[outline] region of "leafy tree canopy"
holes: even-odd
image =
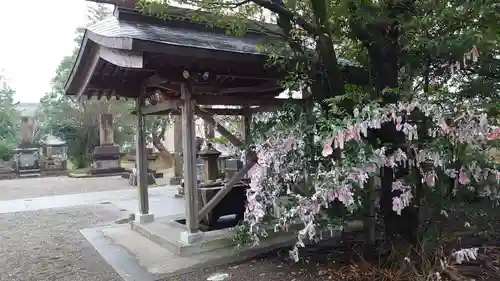
[[[13,150],[18,143],[19,137],[20,113],[17,108],[17,103],[14,102],[15,91],[9,86],[6,80],[3,76],[0,76],[0,158],[4,159],[8,159],[13,155]]]
[[[90,157],[94,147],[99,145],[99,118],[101,113],[112,113],[115,125],[114,142],[120,145],[131,145],[133,141],[133,116],[130,115],[131,105],[123,101],[107,100],[75,100],[64,96],[64,86],[70,74],[76,59],[82,38],[84,29],[78,29],[76,32],[75,41],[77,45],[71,55],[64,57],[60,63],[52,80],[52,90],[43,97],[40,101],[41,105],[39,114],[44,132],[51,133],[65,140],[68,144],[68,155],[71,161],[79,168],[85,167],[89,165]],[[92,23],[102,19],[111,13],[104,5],[97,5],[97,7],[89,9],[89,21]]]

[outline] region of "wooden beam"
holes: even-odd
[[[271,81],[261,85],[248,87],[241,87],[223,88],[219,90],[216,94],[228,94],[247,93],[259,93],[273,91],[278,91],[283,88],[275,81]]]
[[[273,112],[277,111],[280,107],[281,106],[260,106],[256,107],[253,107],[245,109],[245,115],[247,110],[249,115],[263,112]]]
[[[211,83],[206,81],[201,85],[192,84],[193,94],[199,93],[208,94],[227,94],[250,93],[257,93],[273,91],[279,91],[281,87],[278,82],[274,80],[266,82],[260,85],[251,86],[243,87],[231,87],[227,88],[223,87],[214,81]],[[169,79],[158,74],[155,74],[146,80],[146,86],[151,87],[166,88],[166,89],[178,92],[180,91],[180,85],[184,82],[177,82],[174,80]],[[162,87],[161,85],[167,83],[171,84],[167,87]]]
[[[247,143],[249,143],[250,139],[251,128],[252,118],[252,113],[254,113],[250,110],[251,109],[247,107],[243,109],[243,113],[241,125],[241,132],[243,140]]]
[[[155,115],[156,113],[165,112],[171,110],[177,110],[182,106],[183,102],[180,100],[165,100],[155,105],[147,105],[142,107],[142,111],[144,115]]]
[[[219,85],[192,85],[193,93],[194,94],[225,95],[240,94],[256,94],[270,92],[274,92],[278,93],[282,89],[273,82],[258,86],[244,87],[235,87],[225,88]],[[180,83],[175,82],[171,82],[163,78],[153,75],[148,82],[148,87],[155,87],[159,89],[166,90],[174,92],[180,92]]]
[[[183,157],[180,155],[183,155],[182,132],[182,123],[181,116],[173,116],[173,128],[174,152],[175,150],[174,157],[174,177],[169,184],[174,185],[180,185],[181,179],[183,176]],[[184,187],[180,187],[179,192],[182,195],[184,195]]]
[[[220,203],[220,202],[232,189],[235,184],[243,178],[254,165],[257,161],[256,156],[251,156],[249,160],[241,170],[237,172],[213,198],[198,212],[197,216],[198,222],[204,217]]]
[[[206,121],[204,121],[204,138],[210,141],[212,141],[213,140],[215,136],[215,132],[214,127],[212,124]],[[204,108],[205,110],[211,108]]]
[[[203,109],[212,115],[233,116],[242,116],[245,114],[243,109],[239,108],[205,108]],[[249,112],[253,114],[263,112],[273,112],[280,108],[279,107],[265,106],[267,107],[262,106],[261,107],[251,108],[248,109]],[[177,110],[164,110],[166,111],[157,112],[150,115],[180,115],[180,112]]]
[[[251,114],[263,112],[273,112],[280,108],[277,106],[258,106],[260,107],[255,107],[251,108],[247,107],[243,108],[204,108],[204,110],[213,115],[221,115],[238,116],[242,116],[248,114],[246,113]]]
[[[167,82],[168,82],[168,80],[162,77],[157,74],[155,74],[150,77],[146,79],[145,84],[148,87],[153,87],[158,86]]]
[[[181,93],[183,102],[182,107],[182,134],[183,154],[184,176],[185,207],[186,225],[188,232],[193,233],[198,231],[198,221],[197,217],[198,201],[197,179],[196,166],[196,151],[195,132],[194,109],[194,102],[192,99],[190,85],[186,83],[181,86]]]
[[[180,86],[176,85],[169,84],[167,85],[164,84],[162,85],[155,86],[158,88],[162,90],[168,91],[176,93],[180,93]]]
[[[246,97],[230,96],[204,95],[197,95],[195,98],[198,105],[218,105],[225,106],[223,105],[234,106],[273,106],[277,107],[282,106],[285,104],[299,104],[303,103],[303,99],[282,99],[263,97],[250,98]]]
[[[201,64],[192,63],[187,69],[186,66],[186,59],[185,54],[180,58],[177,53],[174,57],[167,55],[155,56],[148,60],[144,68],[157,70],[157,72],[160,76],[164,77],[173,82],[181,82],[185,80],[182,74],[184,70],[190,71],[191,76],[199,76],[206,72],[209,72],[209,82],[213,76],[216,81],[225,78],[232,78],[250,81],[255,81],[259,84],[268,81],[278,81],[283,77],[277,70],[270,68],[263,70],[261,64],[255,61],[255,56],[252,63],[246,64],[244,68],[238,66],[242,64],[241,60],[237,65],[224,65],[219,58],[211,59],[211,63],[217,64],[213,66],[208,65],[208,67]],[[145,53],[146,58],[151,53]],[[214,55],[212,50],[212,52],[212,58]],[[177,47],[177,52],[179,51]],[[265,58],[263,62],[265,63]]]
[[[223,136],[227,138],[231,143],[237,147],[243,147],[244,143],[225,128],[217,122],[215,120],[210,113],[209,113],[205,110],[197,106],[195,108],[195,113],[205,121],[212,125],[214,128],[216,130]]]
[[[126,68],[138,69],[142,69],[144,65],[143,56],[141,53],[113,49],[101,46],[99,52],[99,56],[103,59],[119,67]]]
[[[138,96],[140,97],[136,100],[136,147],[137,181],[139,200],[139,214],[149,214],[148,184],[147,173],[148,165],[146,148],[145,123],[144,117],[142,114],[141,109],[144,104],[144,100],[142,96]]]
[[[244,110],[244,114],[242,117],[242,126],[242,130],[241,134],[243,139],[247,145],[248,146],[251,142],[251,132],[252,116],[252,112],[249,107],[245,107]],[[249,147],[247,147],[245,158],[246,158],[246,163],[248,163],[248,159],[251,155],[251,151]],[[245,174],[245,177],[248,177],[248,174]]]
[[[216,77],[219,78],[229,78],[244,79],[255,80],[272,81],[276,81],[279,80],[275,77],[265,77],[249,76],[245,76],[229,74],[217,74]]]
[[[77,99],[79,99],[86,90],[89,83],[96,68],[100,58],[99,54],[99,50],[100,46],[96,44],[95,44],[94,48],[91,49],[91,52],[89,56],[89,60],[86,60],[84,66],[82,70],[84,76],[83,76],[82,80],[81,85],[79,85],[76,95]]]

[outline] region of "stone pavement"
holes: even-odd
[[[69,207],[86,205],[105,204],[112,204],[131,213],[136,213],[138,209],[137,190],[135,188],[129,189],[75,194],[51,196],[0,201],[0,213],[4,213],[30,211],[53,208]],[[166,216],[183,212],[185,200],[173,197],[177,190],[176,186],[167,186],[165,187],[155,187],[149,188],[150,204],[151,211],[157,216]]]
[[[160,266],[169,260],[156,259],[164,254],[161,247],[153,243],[143,253],[151,253],[142,257],[135,256],[123,247],[116,247],[105,253],[106,261],[94,249],[100,242],[105,248],[114,242],[97,237],[96,227],[104,227],[109,230],[114,221],[138,211],[137,190],[127,185],[126,180],[109,178],[79,179],[73,187],[67,179],[59,178],[4,181],[0,181],[0,200],[9,196],[2,197],[2,188],[9,189],[10,196],[18,199],[0,201],[0,252],[5,253],[0,259],[0,280],[27,281],[59,280],[66,281],[102,280],[117,281],[127,280],[148,281],[150,276],[127,276],[122,272],[116,272],[106,262],[114,258],[124,267],[136,268],[138,273],[144,272],[141,262],[150,260],[148,264]],[[315,280],[317,268],[304,271],[302,267],[297,267],[282,257],[272,255],[266,258],[245,262],[237,266],[225,266],[198,271],[181,276],[164,279],[170,281],[203,281],[216,272],[228,273],[231,280],[251,281],[260,280],[278,281],[285,280]],[[177,190],[175,186],[149,187],[150,210],[158,217],[182,213],[184,209],[184,200],[173,197]],[[143,244],[137,236],[128,243]],[[116,228],[128,228],[128,225],[115,225]],[[43,181],[41,190],[35,180]],[[38,197],[44,194],[58,194],[53,196]],[[95,245],[90,244],[85,237]],[[133,235],[138,233],[126,232]],[[9,182],[7,187],[3,184]]]
[[[61,176],[59,177],[52,177],[32,178],[5,180],[0,180],[0,200],[10,200],[24,198],[29,198],[45,196],[51,196],[95,192],[127,189],[132,190],[136,189],[129,185],[127,180],[118,176],[110,177],[88,178],[72,178]],[[169,178],[156,179],[159,186],[163,186],[168,184]]]
[[[81,229],[113,224],[115,220],[126,217],[138,210],[137,189],[129,186],[126,180],[118,177],[102,178],[74,179],[62,177],[22,179],[0,181],[0,250],[2,254],[0,258],[0,280],[25,281],[61,280],[66,281],[102,280],[117,281],[123,280],[102,258],[80,232]],[[173,197],[177,189],[173,186],[149,188],[151,211],[161,217],[181,212],[184,208],[184,200]]]

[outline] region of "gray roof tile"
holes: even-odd
[[[88,27],[88,30],[98,35],[109,37],[115,37],[128,38],[158,42],[166,44],[225,51],[254,54],[261,54],[257,49],[258,45],[264,43],[263,39],[252,37],[239,37],[211,32],[205,32],[191,29],[175,27],[170,27],[167,25],[158,25],[154,24],[120,20],[113,16]]]

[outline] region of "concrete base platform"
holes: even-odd
[[[254,247],[245,247],[236,251],[234,247],[234,243],[231,239],[232,233],[228,229],[199,233],[200,237],[193,244],[187,244],[180,240],[185,229],[184,225],[173,221],[183,216],[169,216],[171,217],[160,218],[150,223],[131,223],[132,228],[128,225],[115,225],[91,229],[86,229],[81,231],[101,255],[126,281],[139,280],[144,281],[157,280],[182,274],[209,267],[240,262],[277,249],[293,245],[297,241],[294,233],[277,233],[269,232],[270,236],[259,245]],[[358,230],[363,224],[358,221],[354,221],[346,229]],[[332,232],[334,237],[340,237],[340,230]]]
[[[271,245],[264,243],[258,247],[254,248],[237,251],[232,247],[228,247],[212,251],[183,257],[169,250],[146,238],[132,229],[127,225],[114,226],[110,226],[98,228],[81,230],[81,232],[100,254],[115,270],[125,281],[151,281],[158,280],[206,268],[212,266],[240,262],[289,244],[289,240],[284,243]]]
[[[172,252],[180,256],[185,257],[197,254],[224,248],[233,248],[234,243],[231,239],[232,235],[230,229],[225,229],[206,232],[201,232],[197,233],[197,241],[190,243],[183,242],[183,237],[186,231],[186,226],[175,221],[185,218],[181,215],[174,215],[156,219],[153,223],[139,223],[135,222],[131,223],[132,229],[142,235],[146,238],[158,244]],[[284,240],[282,236],[280,240]]]
[[[174,215],[156,219],[153,223],[140,223],[136,221],[131,223],[132,229],[148,239],[158,244],[179,256],[186,257],[202,253],[210,252],[222,249],[229,248],[233,249],[236,245],[232,238],[234,234],[231,229],[224,229],[205,232],[201,231],[195,234],[191,243],[185,240],[186,233],[186,226],[176,221],[184,219],[183,215]],[[249,250],[254,251],[261,247],[269,250],[295,244],[297,237],[293,230],[299,230],[304,226],[300,224],[295,226],[290,226],[290,232],[274,232],[271,226],[268,232],[268,238],[256,247],[250,247],[242,249],[243,252]],[[354,221],[349,223],[346,229],[347,231],[354,230],[359,230],[363,225],[361,221]],[[331,234],[328,232],[323,235],[324,239],[340,237],[341,231],[338,229]]]
[[[117,172],[119,173],[111,173],[105,174],[107,173],[99,174],[95,174],[85,173],[87,174],[70,173],[69,172],[68,177],[73,178],[90,178],[109,177],[114,177],[121,176],[122,174],[122,172]]]

